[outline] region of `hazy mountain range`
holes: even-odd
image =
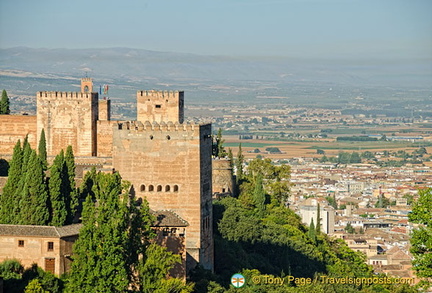
[[[88,76],[93,78],[96,86],[100,84],[110,84],[110,96],[131,102],[137,89],[185,90],[187,97],[193,102],[249,101],[254,100],[258,102],[260,97],[284,97],[288,103],[308,104],[343,103],[359,97],[364,101],[386,103],[400,99],[408,101],[431,101],[432,83],[432,60],[394,60],[390,59],[367,60],[360,57],[355,60],[338,59],[330,60],[304,59],[295,59],[272,57],[267,58],[214,56],[162,52],[125,48],[97,49],[36,49],[19,47],[7,49],[0,49],[0,86],[15,94],[22,95],[31,95],[40,90],[76,91],[80,78]]]

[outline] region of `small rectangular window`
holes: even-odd
[[[49,251],[53,251],[54,249],[54,243],[52,242],[48,242],[47,249]]]
[[[24,247],[24,240],[18,240],[18,247]]]
[[[155,105],[156,108],[161,108],[161,105]]]

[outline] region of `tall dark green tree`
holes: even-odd
[[[320,205],[318,202],[317,207],[317,223],[315,229],[317,234],[319,234],[321,230],[321,216],[320,209]]]
[[[145,253],[146,243],[142,240],[148,238],[150,231],[150,225],[153,220],[149,212],[148,204],[144,202],[142,206],[138,207],[136,202],[128,193],[131,185],[121,181],[120,174],[110,174],[98,173],[93,183],[92,190],[95,196],[96,204],[89,195],[84,204],[82,217],[83,223],[79,238],[74,245],[74,259],[67,286],[67,292],[124,292],[139,284],[136,273],[139,262],[139,257]]]
[[[10,114],[10,103],[9,98],[5,89],[3,89],[2,94],[2,96],[0,102],[0,114]]]
[[[234,159],[233,155],[232,150],[230,147],[228,150],[228,156],[230,163],[230,167],[233,168],[234,166]]]
[[[63,149],[60,154],[56,156],[50,169],[50,177],[48,183],[50,199],[51,207],[51,217],[50,224],[54,226],[62,226],[66,224],[68,214],[67,207],[67,191],[64,185],[65,170],[64,165],[65,165],[64,158]]]
[[[47,160],[46,140],[44,128],[41,130],[40,138],[38,146],[38,154],[41,160],[44,165],[44,170],[46,170],[48,165]]]
[[[78,203],[78,192],[76,188],[75,179],[75,161],[72,146],[69,145],[66,150],[64,161],[65,165],[65,176],[64,181],[67,197],[68,220],[66,221],[71,224],[77,211]]]
[[[242,152],[242,147],[240,142],[236,162],[236,180],[237,184],[240,184],[243,179],[244,175],[243,172],[244,156]]]
[[[258,175],[255,182],[255,187],[253,195],[253,202],[256,208],[257,214],[259,217],[263,217],[265,210],[265,192],[263,186],[263,179],[261,174],[258,174]]]
[[[223,145],[224,141],[225,141],[222,137],[222,130],[220,127],[219,129],[215,139],[213,155],[219,158],[223,158],[228,155],[227,154]]]
[[[10,164],[8,179],[3,189],[3,193],[0,197],[0,223],[5,224],[15,224],[17,216],[15,213],[16,211],[15,192],[18,188],[22,174],[23,150],[22,150],[20,141],[18,140],[14,148],[12,158]]]
[[[314,243],[316,242],[316,231],[313,218],[312,217],[311,222],[309,228],[308,234],[310,238],[311,238]]]
[[[36,225],[44,225],[48,224],[50,213],[48,206],[49,202],[48,192],[46,182],[45,173],[42,166],[43,165],[35,150],[31,150],[27,166],[27,171],[25,175],[24,185],[21,192],[20,205],[19,224]]]

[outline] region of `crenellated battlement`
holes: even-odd
[[[188,123],[168,122],[167,123],[163,122],[160,123],[147,121],[143,123],[139,121],[127,121],[125,122],[119,122],[113,125],[114,130],[130,132],[136,133],[157,132],[189,132],[198,133],[201,127],[207,125],[211,124],[197,124],[193,122]]]
[[[144,97],[159,98],[161,99],[166,98],[168,99],[173,98],[177,99],[181,96],[182,96],[184,92],[182,91],[166,91],[148,90],[140,90],[142,91],[137,91],[137,97]]]
[[[37,93],[37,97],[40,98],[56,99],[61,98],[81,99],[91,99],[93,95],[97,95],[97,93],[91,93],[73,92],[69,92],[45,91],[41,91]]]

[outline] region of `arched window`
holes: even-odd
[[[157,192],[161,192],[162,191],[162,187],[163,186],[159,185],[157,187]]]
[[[145,185],[142,184],[140,187],[140,191],[143,192],[145,191]]]
[[[153,185],[149,185],[149,191],[152,192],[154,191],[154,186]]]
[[[169,192],[170,191],[170,187],[171,186],[167,185],[165,187],[165,192]]]
[[[173,190],[174,192],[178,192],[179,188],[178,185],[174,185]]]

